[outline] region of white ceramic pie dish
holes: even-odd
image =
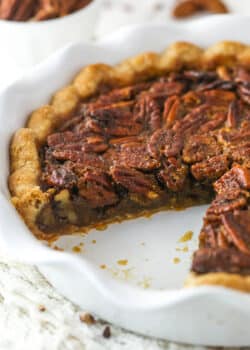
[[[249,324],[250,320],[250,295],[217,287],[201,287],[193,289],[181,289],[190,264],[190,255],[197,245],[196,241],[205,207],[198,207],[180,212],[166,212],[155,215],[150,219],[144,218],[113,225],[104,231],[94,231],[87,235],[66,237],[53,244],[64,249],[64,252],[51,249],[37,240],[28,230],[10,203],[7,185],[8,167],[8,147],[11,136],[15,130],[23,126],[28,114],[33,110],[47,101],[54,92],[69,82],[83,65],[100,61],[112,64],[137,53],[149,50],[162,50],[171,42],[185,39],[203,46],[207,46],[224,39],[236,40],[250,43],[248,36],[250,25],[249,18],[240,16],[217,16],[210,19],[204,19],[184,25],[153,26],[128,28],[120,31],[95,45],[80,44],[65,48],[31,71],[21,80],[13,84],[3,92],[0,98],[0,162],[1,166],[0,179],[0,244],[13,258],[38,266],[40,270],[60,292],[83,308],[123,327],[143,334],[185,343],[222,346],[250,346]],[[194,239],[185,243],[179,243],[178,240],[187,229],[194,231]],[[71,248],[78,246],[82,252],[74,253]],[[179,264],[172,263],[175,257],[181,258]],[[188,252],[181,251],[187,245]]]

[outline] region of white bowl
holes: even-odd
[[[206,46],[224,39],[240,40],[249,43],[250,20],[245,17],[219,16],[179,26],[175,25],[138,27],[123,30],[95,45],[83,44],[73,45],[59,52],[44,63],[34,69],[22,79],[6,89],[0,98],[0,162],[1,166],[0,179],[0,244],[13,258],[38,266],[40,270],[59,291],[74,302],[103,318],[130,330],[151,336],[187,343],[222,346],[250,346],[250,295],[218,287],[201,287],[193,289],[182,289],[181,286],[189,268],[191,254],[197,245],[196,241],[205,207],[198,207],[180,212],[166,212],[155,215],[150,219],[144,218],[112,225],[104,232],[94,231],[85,237],[79,236],[65,237],[56,242],[57,246],[64,248],[64,252],[54,250],[41,243],[31,234],[9,202],[9,194],[7,186],[8,166],[8,149],[10,138],[14,131],[24,125],[27,115],[41,104],[46,103],[55,91],[70,81],[83,65],[99,61],[113,64],[124,58],[146,50],[162,50],[171,42],[185,39]],[[183,248],[183,243],[176,243],[185,230],[194,230],[195,237],[188,243],[189,252],[178,252],[175,248]],[[82,254],[73,253],[72,248],[80,242],[84,243]],[[173,264],[173,259],[177,255],[182,261],[178,264]],[[128,264],[123,266],[116,263],[127,258]],[[100,268],[103,263],[108,267],[104,270]]]
[[[64,17],[38,22],[18,22],[14,21],[0,20],[0,46],[6,62],[9,60],[20,69],[23,69],[40,62],[56,50],[70,43],[74,42],[87,41],[93,38],[93,35],[98,16],[101,0],[95,0],[89,4],[89,5],[78,11]]]

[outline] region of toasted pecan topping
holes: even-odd
[[[80,101],[75,113],[65,121],[49,136],[41,149],[42,169],[41,181],[44,189],[55,189],[54,200],[45,209],[42,217],[54,212],[55,217],[47,220],[51,225],[70,223],[87,224],[99,219],[120,216],[123,211],[129,216],[147,208],[153,209],[167,205],[173,206],[175,199],[197,198],[214,198],[206,213],[200,236],[200,249],[194,254],[193,271],[199,273],[220,271],[250,273],[249,191],[250,187],[250,107],[244,96],[249,96],[250,72],[239,67],[232,69],[221,67],[216,71],[183,71],[125,87],[114,88],[103,86],[99,93],[88,100]],[[63,191],[67,192],[67,204],[58,203],[58,192],[61,199]],[[70,208],[70,215],[65,215],[65,208]]]
[[[212,248],[204,248],[197,251],[194,255],[191,270],[199,274],[211,272],[226,272],[231,273],[250,274],[250,256],[239,251],[234,249]]]
[[[171,157],[164,161],[164,169],[159,172],[159,176],[162,181],[166,186],[166,187],[174,192],[178,192],[184,189],[187,179],[188,171],[188,167],[179,160],[173,157]]]
[[[202,135],[194,135],[189,138],[185,144],[183,150],[183,160],[187,163],[196,163],[209,158],[215,156],[219,155],[221,152],[221,145],[216,141],[215,137],[208,135],[200,134]]]
[[[220,194],[221,193],[225,193],[229,191],[237,190],[242,189],[249,189],[250,187],[250,169],[248,169],[244,167],[239,165],[235,165],[232,169],[227,172],[218,180],[213,184],[215,191]]]
[[[148,197],[152,196],[156,188],[154,181],[151,180],[149,176],[142,173],[134,169],[129,168],[127,167],[115,166],[111,168],[111,174],[113,178],[116,183],[123,186],[124,188],[133,193],[137,193],[142,194]]]
[[[242,252],[246,254],[250,255],[250,210],[235,210],[237,211],[225,213],[222,217],[222,221],[225,227],[227,233],[230,237],[235,246]]]
[[[219,156],[214,156],[200,162],[192,165],[191,168],[191,172],[195,179],[199,181],[204,181],[208,182],[217,179],[222,175],[228,170],[228,161],[226,156],[222,155],[217,155]]]
[[[216,197],[209,208],[207,212],[208,214],[212,214],[217,215],[240,208],[245,207],[247,204],[247,197],[245,193],[241,191],[237,190],[233,190],[225,192],[224,192],[216,196]]]
[[[136,142],[128,142],[130,143],[125,143],[120,146],[120,156],[116,163],[122,165],[137,169],[148,171],[158,168],[160,166],[160,162],[156,159],[153,158],[149,153],[145,144]]]
[[[96,169],[92,169],[90,170],[86,170],[79,179],[78,181],[79,195],[85,199],[91,207],[95,208],[96,207],[101,207],[115,204],[119,200],[108,177],[106,173]]]
[[[160,159],[163,154],[166,157],[174,157],[180,154],[182,147],[183,141],[180,135],[179,135],[175,133],[171,130],[161,129],[159,129],[153,133],[149,141],[148,146],[148,151],[152,157],[156,159]]]

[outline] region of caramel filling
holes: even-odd
[[[200,249],[194,256],[192,270],[197,273],[216,271],[236,272],[247,271],[250,267],[250,219],[249,200],[250,178],[250,73],[239,67],[233,70],[221,69],[215,72],[199,71],[182,71],[123,88],[102,87],[102,92],[90,100],[82,102],[75,113],[54,133],[48,136],[46,143],[40,150],[42,167],[41,185],[44,190],[55,189],[50,204],[43,208],[37,219],[38,227],[45,232],[62,231],[71,224],[82,229],[108,222],[131,218],[165,209],[177,209],[199,204],[212,202],[206,214],[200,237]]]

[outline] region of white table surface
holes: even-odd
[[[190,349],[205,349],[201,347],[186,346],[147,338],[124,331],[112,324],[111,326],[112,337],[106,340],[102,335],[106,323],[99,321],[94,325],[89,326],[79,320],[79,316],[83,311],[55,291],[34,267],[12,262],[2,255],[0,262],[0,350],[97,350],[102,349],[123,350],[152,350],[169,349],[173,350]],[[103,0],[103,11],[96,32],[97,39],[123,25],[147,22],[164,22],[170,20],[170,11],[173,0]],[[226,2],[235,13],[250,14],[250,0],[230,0]],[[1,53],[0,70],[1,78],[0,89],[12,78],[5,66],[4,57]],[[12,77],[22,73],[12,68]],[[45,312],[38,311],[41,305],[45,307]]]

